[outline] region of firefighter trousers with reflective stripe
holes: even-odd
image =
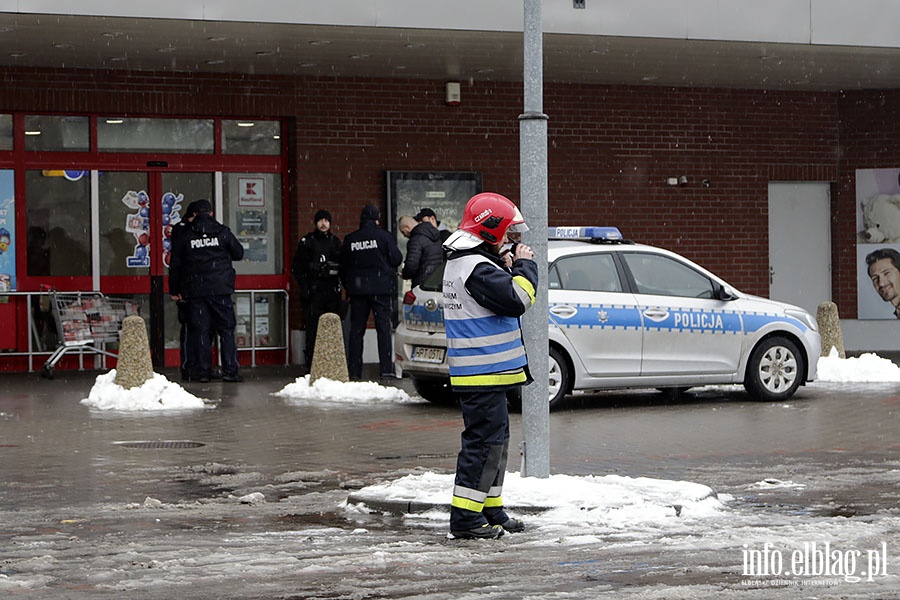
[[[476,528],[486,523],[501,524],[508,518],[504,510],[501,494],[508,456],[508,448],[510,435],[506,391],[458,392],[457,395],[463,416],[465,428],[461,436],[461,449],[458,456],[454,490],[451,506],[450,531],[462,531]]]

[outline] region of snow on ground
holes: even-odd
[[[860,356],[843,359],[840,358],[836,349],[832,348],[829,356],[820,358],[818,362],[818,381],[827,382],[900,382],[900,368],[890,360],[880,357],[873,353],[865,353]]]
[[[508,473],[504,490],[505,502],[512,507],[540,509],[537,520],[545,526],[563,526],[567,524],[602,521],[608,527],[624,526],[633,522],[657,521],[677,516],[702,517],[715,515],[730,498],[717,498],[712,488],[692,482],[622,477],[617,475],[577,477],[559,474],[544,479],[520,477],[518,473]],[[126,390],[114,383],[114,371],[98,376],[89,397],[81,402],[97,409],[128,411],[204,408],[209,405],[158,373],[139,388]],[[419,402],[401,389],[366,381],[344,383],[320,378],[311,386],[308,375],[299,378],[273,394],[293,403],[358,404],[381,404]],[[384,484],[369,486],[353,494],[357,502],[413,502],[440,506],[446,504],[448,491],[453,487],[453,475],[428,472],[406,476]],[[873,382],[900,381],[900,367],[874,354],[865,354],[857,358],[840,359],[834,349],[830,356],[820,358],[818,365],[819,382]],[[755,487],[792,487],[798,484],[775,480],[762,480]],[[440,520],[445,518],[445,512],[436,511]]]
[[[102,410],[141,411],[203,408],[208,406],[207,402],[191,394],[161,374],[156,374],[142,386],[127,390],[115,384],[115,370],[98,376],[88,398],[81,400],[83,404]],[[328,379],[318,379],[311,386],[307,375],[299,378],[272,395],[285,398],[291,402],[304,403],[377,404],[420,402],[418,398],[412,398],[402,389],[366,381],[342,383]],[[820,358],[818,364],[818,382],[900,382],[900,368],[889,360],[870,353],[851,358],[841,359],[833,348],[829,356]]]
[[[507,473],[504,483],[503,494],[505,504],[519,511],[539,512],[529,518],[530,522],[550,527],[570,527],[574,524],[589,525],[601,524],[614,528],[623,528],[636,523],[657,522],[679,516],[698,518],[717,514],[723,504],[712,489],[704,485],[683,481],[671,481],[642,477],[635,478],[616,475],[578,477],[559,474],[545,478],[521,477],[519,473]],[[366,487],[353,494],[352,501],[358,503],[375,502],[416,503],[446,506],[455,475],[426,472],[406,476],[390,482]],[[446,511],[435,511],[425,514],[446,521]]]
[[[310,375],[298,378],[273,395],[287,398],[293,401],[306,402],[322,402],[350,404],[373,404],[418,402],[418,399],[414,400],[403,390],[390,386],[382,386],[376,383],[368,381],[340,382],[324,378],[318,378],[311,386],[309,383]]]
[[[157,373],[141,386],[129,389],[124,388],[115,383],[116,370],[114,369],[107,373],[98,375],[88,397],[80,402],[95,409],[125,411],[178,410],[203,408],[208,407],[204,400],[189,393],[177,384],[170,381],[164,376]]]

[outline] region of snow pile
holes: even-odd
[[[87,399],[80,400],[82,404],[103,410],[144,411],[205,408],[207,406],[203,399],[194,396],[175,383],[171,382],[163,375],[156,373],[141,386],[126,390],[115,383],[116,370],[114,369],[107,373],[98,375]]]
[[[319,378],[310,386],[309,381],[309,375],[298,378],[293,382],[274,394],[275,395],[305,402],[313,402],[320,401],[336,403],[359,404],[408,403],[420,401],[411,399],[407,393],[399,388],[384,386],[368,381],[340,382],[324,378]]]
[[[818,358],[818,381],[829,382],[900,382],[900,368],[890,360],[880,357],[873,353],[865,353],[860,356],[841,359],[836,349],[832,348],[828,356]]]
[[[643,477],[633,478],[616,475],[588,476],[552,475],[548,478],[521,477],[519,473],[506,473],[503,491],[504,503],[512,513],[521,510],[542,510],[539,514],[529,517],[529,521],[546,526],[571,526],[575,524],[587,524],[621,527],[631,524],[653,522],[678,516],[698,518],[719,514],[724,506],[710,487],[692,482],[663,480]],[[439,507],[449,506],[455,475],[427,472],[406,476],[388,483],[369,486],[352,493],[355,502],[388,502],[433,504]],[[445,518],[446,510],[442,510],[441,515],[435,518]]]

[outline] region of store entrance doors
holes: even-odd
[[[132,294],[142,299],[142,312],[149,325],[151,354],[155,366],[174,366],[178,364],[179,330],[175,303],[169,298],[166,277],[168,273],[171,228],[180,221],[189,203],[200,198],[208,199],[214,204],[214,172],[94,171],[98,193],[97,228],[100,240],[98,256],[99,290],[106,294]]]

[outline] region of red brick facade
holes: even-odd
[[[834,297],[844,318],[856,317],[854,169],[899,166],[900,152],[895,144],[900,92],[837,93],[546,84],[544,103],[548,121],[550,225],[616,224],[627,237],[671,248],[715,271],[746,292],[768,295],[767,185],[771,181],[834,181],[833,209]],[[522,83],[463,83],[461,106],[444,104],[444,81],[264,77],[70,70],[7,70],[2,76],[0,111],[8,111],[285,118],[291,147],[289,202],[291,240],[285,245],[292,254],[298,234],[310,230],[313,211],[324,206],[335,214],[335,229],[341,237],[356,227],[359,209],[366,203],[384,204],[384,170],[438,170],[481,171],[485,188],[519,197],[519,114],[522,110]],[[685,175],[690,179],[686,187],[667,186],[666,178]]]

